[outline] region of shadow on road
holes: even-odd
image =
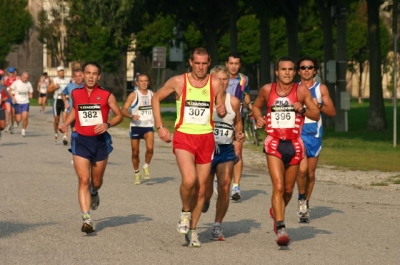
[[[8,222],[0,221],[0,238],[10,237],[14,234],[18,233],[22,233],[29,230],[35,229],[39,227],[46,226],[50,226],[56,224],[55,222],[40,223],[32,224],[23,223],[15,222]]]
[[[144,215],[131,214],[133,215],[121,216],[115,216],[107,218],[105,218],[97,220],[96,227],[96,231],[98,232],[106,228],[116,227],[135,223],[152,221],[152,219],[147,217],[142,216]]]

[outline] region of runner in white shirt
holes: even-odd
[[[64,75],[64,67],[60,65],[57,69],[57,77],[53,79],[48,88],[48,92],[54,92],[53,97],[54,98],[53,105],[53,110],[54,120],[53,124],[55,135],[54,141],[56,145],[58,142],[58,127],[60,120],[60,114],[62,113],[64,121],[66,118],[64,103],[62,99],[62,92],[65,88],[70,82],[70,78],[66,78]],[[68,144],[67,135],[66,131],[63,136],[63,144],[66,145]]]
[[[24,138],[26,135],[26,130],[28,123],[29,104],[29,100],[33,95],[33,88],[31,84],[28,80],[30,75],[26,72],[22,72],[21,79],[15,81],[10,87],[10,94],[12,98],[14,104],[16,115],[15,113],[15,118],[18,123],[22,121],[22,128],[21,133]]]
[[[132,153],[132,162],[134,170],[134,184],[137,185],[141,183],[141,177],[139,169],[139,143],[140,139],[144,139],[146,144],[145,162],[142,170],[144,179],[150,179],[149,165],[153,156],[154,142],[154,119],[152,109],[151,100],[154,93],[149,88],[150,80],[148,74],[138,74],[137,79],[138,89],[130,93],[125,102],[122,108],[122,115],[130,119],[130,133]]]

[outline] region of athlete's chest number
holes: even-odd
[[[278,112],[274,114],[275,116],[275,120],[282,120],[282,121],[286,120],[290,120],[291,118],[291,114],[288,112]]]
[[[205,111],[205,109],[203,108],[189,108],[189,115],[192,116],[203,116],[203,115]]]
[[[222,136],[229,137],[229,131],[231,130],[225,129],[226,130],[222,129],[215,128],[214,131],[214,135],[217,136]]]
[[[82,118],[90,118],[88,119],[97,118],[98,116],[98,111],[93,111],[87,110],[89,111],[82,111]]]
[[[152,110],[150,109],[146,110],[141,110],[141,115],[143,116],[147,116],[152,115]]]

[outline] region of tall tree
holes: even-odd
[[[125,64],[121,63],[126,53],[128,45],[131,42],[129,29],[130,21],[129,17],[133,9],[132,1],[122,0],[110,0],[106,1],[96,0],[89,0],[85,1],[75,0],[70,0],[70,18],[67,22],[68,30],[68,43],[69,51],[68,55],[71,60],[81,61],[83,60],[87,61],[92,60],[98,61],[103,66],[105,71],[112,73],[118,72]]]
[[[179,20],[183,30],[187,30],[192,24],[200,32],[203,38],[203,43],[209,50],[212,60],[213,58],[212,64],[219,63],[219,45],[218,43],[222,37],[230,28],[230,21],[234,22],[234,14],[231,19],[229,12],[231,4],[239,3],[239,0],[222,0],[218,1],[206,0],[193,1],[181,0],[175,0],[173,5],[169,0],[146,0],[146,9],[152,14],[168,14],[173,15],[176,19]],[[236,16],[238,19],[246,8],[246,6],[242,4],[237,4]]]
[[[372,130],[376,131],[385,130],[387,127],[386,115],[384,106],[382,82],[381,64],[382,62],[381,58],[380,37],[380,29],[379,8],[382,1],[376,0],[367,0],[368,10],[368,43],[370,58],[370,99],[368,123],[367,126],[368,130]]]
[[[50,1],[51,6],[49,11],[41,10],[38,15],[38,23],[37,30],[39,34],[38,38],[41,43],[46,44],[46,48],[48,52],[52,57],[56,65],[67,65],[67,34],[65,25],[68,14],[66,2],[61,0],[56,1]]]
[[[301,5],[306,1],[303,0],[278,0],[279,3],[283,11],[283,13],[286,23],[286,28],[288,44],[288,50],[289,56],[296,60],[299,58],[299,50],[298,31],[299,33],[298,27],[299,9]]]
[[[31,16],[27,8],[28,0],[1,0],[0,5],[0,67],[3,68],[7,66],[5,59],[12,50],[14,45],[22,44],[27,37],[29,30],[33,25],[33,21]]]

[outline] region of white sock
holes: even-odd
[[[148,168],[149,164],[145,163],[143,166],[143,168]]]

